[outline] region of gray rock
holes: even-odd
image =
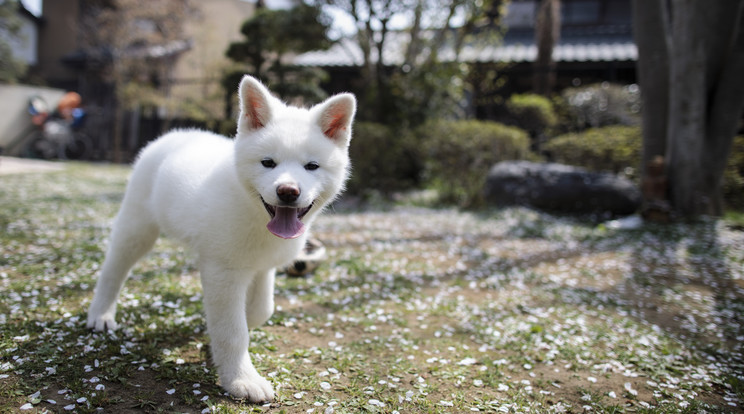
[[[523,161],[504,161],[493,166],[488,175],[484,191],[485,198],[488,203],[501,206],[516,205],[523,205],[545,210],[581,214],[592,213],[599,214],[626,215],[634,213],[641,205],[641,191],[629,180],[610,173],[598,173],[588,171],[582,168],[553,163],[538,163]]]

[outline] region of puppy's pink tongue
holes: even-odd
[[[272,234],[285,239],[291,239],[296,238],[303,234],[305,230],[305,226],[298,218],[298,209],[287,207],[275,207],[275,214],[271,221],[267,224],[267,228]]]

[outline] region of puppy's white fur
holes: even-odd
[[[96,330],[115,329],[116,300],[129,271],[136,261],[149,251],[161,232],[186,244],[197,254],[212,352],[222,386],[234,396],[257,402],[273,400],[273,387],[255,370],[248,352],[250,328],[258,327],[269,319],[274,309],[274,269],[289,262],[298,255],[305,243],[308,229],[320,211],[339,194],[348,175],[349,166],[348,149],[356,103],[352,94],[337,95],[308,110],[288,106],[272,96],[262,83],[246,75],[239,86],[240,112],[237,137],[233,140],[207,132],[194,130],[171,132],[148,145],[138,157],[120,210],[114,224],[107,253],[88,314],[87,326]]]

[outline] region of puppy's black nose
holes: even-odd
[[[296,201],[300,195],[300,191],[299,187],[295,184],[282,184],[277,187],[276,193],[279,199],[286,203],[292,203]]]

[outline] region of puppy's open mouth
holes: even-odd
[[[313,206],[312,202],[309,206],[302,208],[298,208],[282,206],[274,206],[267,203],[262,199],[263,204],[271,219],[266,228],[273,234],[284,239],[293,239],[298,237],[305,232],[305,225],[301,220],[310,210]]]

